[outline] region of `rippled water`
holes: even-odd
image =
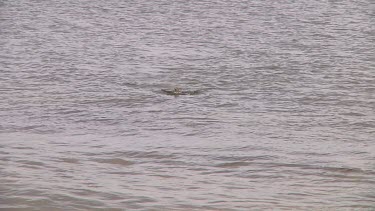
[[[283,1],[261,0],[250,1],[222,0],[190,1],[50,0],[0,1],[0,210],[12,211],[93,210],[307,210],[375,210],[375,2],[371,0],[289,0]],[[201,94],[175,97],[163,94],[160,89],[171,89],[177,86],[187,90],[199,90]]]

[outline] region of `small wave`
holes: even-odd
[[[233,162],[225,163],[217,164],[216,167],[227,168],[237,168],[243,166],[247,166],[251,164],[248,162],[238,161],[240,162]]]
[[[71,163],[75,163],[73,164],[79,163],[79,160],[74,158],[61,158],[60,161],[62,162]]]
[[[103,163],[114,164],[126,166],[134,164],[133,163],[133,162],[121,159],[122,158],[113,158],[109,159],[96,159],[94,160],[100,163]]]

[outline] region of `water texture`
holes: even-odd
[[[266,0],[244,1],[233,0],[177,1],[65,0],[2,0],[0,4],[0,210],[8,211],[159,210],[235,211],[244,210],[375,210],[375,2],[371,0],[292,0],[278,1]],[[176,87],[190,91],[199,90],[199,95],[169,96],[160,91]]]

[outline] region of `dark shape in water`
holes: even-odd
[[[194,91],[183,91],[179,88],[174,88],[173,90],[169,90],[161,89],[163,90],[160,90],[168,95],[172,95],[176,96],[183,95],[194,95],[199,94],[199,91],[198,90]]]

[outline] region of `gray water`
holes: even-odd
[[[8,211],[149,210],[333,210],[375,210],[375,2],[371,0],[260,0],[250,1],[228,0],[125,1],[117,0],[1,0],[0,8],[0,210]],[[178,86],[185,90],[199,90],[201,94],[174,97],[163,94],[160,89],[172,89]]]

